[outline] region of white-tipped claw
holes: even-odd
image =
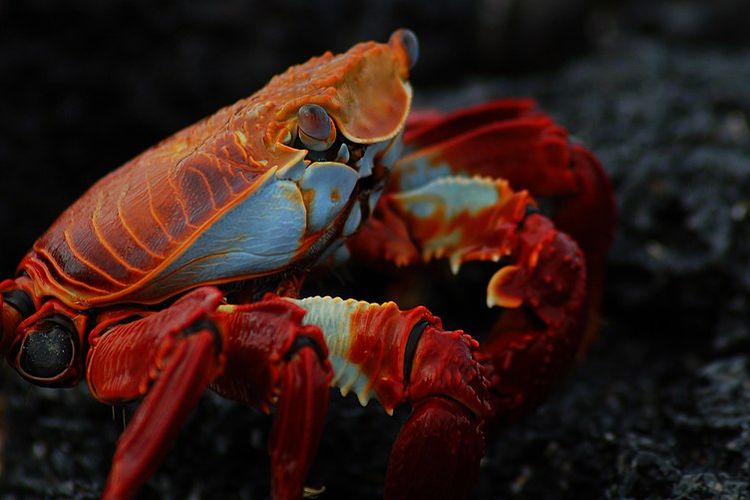
[[[450,257],[449,262],[451,271],[453,275],[458,275],[462,262],[461,255],[457,253],[453,253]]]
[[[492,296],[488,294],[486,299],[487,307],[491,309],[493,307],[497,304],[496,303],[493,297],[494,296]]]
[[[303,491],[303,498],[308,499],[316,499],[320,497],[326,491],[326,487],[322,486],[319,488],[313,488],[308,486],[304,486]]]

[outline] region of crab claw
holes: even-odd
[[[386,485],[386,498],[461,498],[467,496],[477,472],[484,446],[483,421],[492,409],[487,379],[483,368],[474,356],[479,343],[461,331],[444,331],[440,319],[421,306],[402,312],[394,302],[379,304],[335,297],[309,297],[304,299],[287,299],[307,311],[305,321],[320,327],[331,350],[330,359],[337,372],[332,382],[344,394],[353,391],[363,405],[375,397],[390,415],[399,404],[412,404],[413,411],[394,444],[389,462]]]
[[[551,217],[558,229],[570,235],[580,247],[586,259],[588,305],[586,331],[578,349],[578,356],[582,355],[595,336],[600,325],[599,312],[601,308],[606,258],[613,241],[617,215],[612,185],[602,165],[590,151],[568,138],[568,133],[537,108],[532,99],[500,99],[447,113],[431,112],[411,112],[404,138],[405,146],[413,150],[392,170],[391,183],[400,190],[413,189],[428,179],[444,176],[447,169],[452,175],[471,176],[477,175],[506,180],[516,190],[527,190],[535,197],[553,199]],[[503,279],[511,278],[509,269]],[[422,165],[431,165],[427,171]]]
[[[581,344],[587,315],[586,302],[586,265],[581,250],[569,236],[557,230],[549,219],[533,213],[526,218],[518,236],[518,246],[514,264],[502,268],[493,276],[488,286],[488,303],[507,308],[488,336],[483,341],[477,357],[484,367],[491,384],[494,411],[497,423],[510,423],[525,411],[541,402],[570,367]]]
[[[426,326],[419,340],[408,375],[407,398],[412,402],[413,413],[404,425],[392,449],[386,480],[386,498],[409,498],[452,499],[468,497],[479,471],[479,463],[484,453],[483,420],[489,409],[486,397],[486,380],[481,367],[472,354],[479,344],[461,331],[452,332],[440,330],[440,323]]]
[[[403,427],[392,449],[386,479],[385,499],[412,499],[416,498],[453,499],[466,497],[476,480],[480,460],[484,453],[484,438],[478,419],[457,402],[442,397],[432,397],[416,404],[410,417]]]

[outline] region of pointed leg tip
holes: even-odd
[[[316,349],[307,346],[295,352],[289,360],[282,376],[280,397],[269,443],[272,465],[272,478],[273,498],[300,498],[304,490],[304,483],[316,453],[325,422],[328,407],[329,385],[332,375],[331,365],[327,360],[321,359]]]
[[[489,308],[496,306],[513,309],[519,307],[523,304],[524,296],[525,274],[520,266],[510,265],[501,268],[493,275],[488,284],[487,291],[487,304]]]
[[[138,490],[140,485],[129,485],[120,478],[122,477],[120,467],[114,462],[107,479],[102,494],[102,500],[120,500],[134,498]]]

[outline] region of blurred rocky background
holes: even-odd
[[[342,51],[360,39],[386,40],[395,27],[408,26],[420,36],[422,55],[413,78],[419,105],[449,108],[505,95],[530,95],[598,155],[613,178],[620,215],[618,237],[610,260],[604,328],[592,351],[549,403],[490,443],[475,498],[750,498],[750,169],[750,29],[750,4],[744,1],[546,0],[395,1],[320,0],[177,2],[0,0],[0,276],[11,276],[19,259],[56,216],[95,180],[160,139],[258,88],[272,75],[325,50]],[[123,417],[89,398],[85,389],[45,390],[31,387],[5,368],[0,399],[0,495],[4,498],[95,498],[101,490]],[[143,492],[144,498],[263,498],[268,494],[267,417],[208,394],[165,463]],[[407,411],[388,419],[375,404],[362,410],[353,398],[335,398],[312,482],[328,487],[323,498],[380,498],[388,449]],[[337,277],[335,287],[357,297],[377,297],[383,282],[356,268]],[[435,279],[445,296],[484,288],[468,273],[456,285]],[[472,314],[465,319],[437,301],[436,312],[472,332]],[[430,299],[429,288],[414,282],[416,293]]]

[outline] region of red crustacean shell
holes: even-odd
[[[39,296],[55,296],[72,307],[80,309],[125,302],[156,303],[194,286],[245,279],[282,270],[284,266],[259,273],[216,277],[201,275],[197,281],[170,283],[162,274],[160,286],[151,286],[153,280],[231,210],[272,178],[273,170],[298,163],[307,152],[286,145],[296,126],[296,113],[301,105],[311,103],[323,105],[345,137],[360,143],[371,143],[395,136],[404,124],[412,97],[406,80],[408,62],[400,44],[359,44],[342,55],[324,54],[274,77],[265,88],[166,139],[100,180],[69,208],[35,244],[18,269],[29,273]],[[301,258],[322,232],[302,232],[289,264]],[[267,209],[262,205],[248,209],[257,213]],[[303,203],[301,196],[289,203]]]
[[[100,181],[71,206],[35,244],[29,260],[44,267],[48,279],[79,297],[91,297],[88,301],[92,303],[135,287],[147,280],[152,273],[162,267],[208,224],[250,192],[265,169],[262,165],[254,164],[230,133],[211,135],[214,123],[230,113],[224,110],[211,119],[176,135],[136,158]],[[33,271],[38,265],[28,266]]]

